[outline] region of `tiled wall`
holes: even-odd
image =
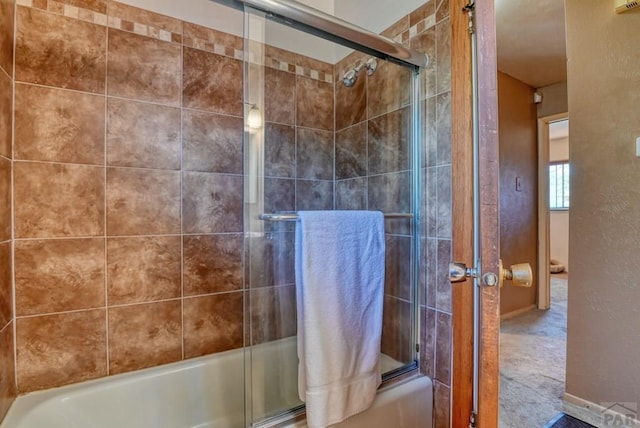
[[[0,0],[0,420],[4,417],[16,395],[14,348],[14,324],[12,278],[13,273],[12,252],[12,192],[11,187],[13,159],[12,149],[13,141],[13,124],[12,113],[14,81],[13,77],[14,27],[14,18],[15,4],[14,0]]]
[[[334,116],[333,65],[266,45],[264,49],[264,76],[257,84],[264,89],[264,111],[265,123],[262,136],[264,140],[264,212],[272,212],[304,210],[330,210],[334,208]],[[264,236],[250,238],[247,243],[249,301],[251,317],[246,327],[251,334],[249,343],[256,344],[296,335],[294,255],[294,225],[290,223],[266,223],[264,225],[266,232]]]
[[[142,368],[243,346],[242,235],[242,135],[242,39],[110,1],[98,0],[82,1],[20,0],[17,11],[14,199],[15,203],[15,265],[17,362],[18,390],[25,392]]]
[[[431,62],[424,74],[421,98],[424,117],[422,174],[423,194],[421,253],[421,355],[422,371],[435,381],[435,428],[448,427],[450,423],[450,399],[452,324],[451,287],[447,276],[451,253],[452,222],[451,193],[451,131],[450,84],[451,64],[449,4],[448,0],[429,0],[422,6],[387,29],[382,34],[415,49],[429,54]],[[356,208],[379,209],[386,211],[408,211],[409,195],[402,195],[401,189],[408,191],[410,184],[401,171],[408,169],[408,136],[402,133],[410,119],[406,117],[409,103],[408,74],[396,65],[385,64],[369,78],[361,72],[354,88],[345,88],[339,81],[345,71],[367,59],[363,54],[354,53],[336,64],[336,152],[337,208],[348,209]],[[387,238],[387,267],[383,351],[398,359],[405,359],[410,343],[410,308],[408,291],[410,239],[402,229],[405,225],[392,222]],[[382,204],[375,197],[379,195],[387,197]]]
[[[243,168],[242,38],[106,0],[18,0],[17,19],[14,173],[16,328],[18,389],[25,392],[142,368],[239,347],[243,344],[242,223]],[[397,66],[383,63],[373,76],[359,79],[355,87],[346,88],[335,79],[362,57],[354,54],[335,66],[267,46],[265,53],[265,211],[364,208],[392,212],[409,210],[408,135],[403,135],[409,112],[409,72]],[[424,166],[425,206],[423,246],[423,370],[436,380],[436,426],[448,424],[451,340],[451,296],[446,271],[451,245],[451,175],[449,89],[448,1],[432,0],[388,29],[384,34],[429,53],[435,61],[427,72],[423,100],[426,117]],[[295,334],[292,227],[272,224],[265,238],[252,238],[249,283],[252,344]],[[411,247],[407,220],[388,222],[388,257],[384,346],[400,360],[409,343],[408,258]]]

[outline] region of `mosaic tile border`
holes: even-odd
[[[399,43],[406,43],[406,42],[427,30],[436,25],[436,14],[434,13],[428,16],[424,19],[418,22],[412,26],[408,29],[392,37],[392,40]]]
[[[55,0],[16,0],[19,6],[40,10],[73,19],[135,34],[167,42],[174,43],[242,61],[244,57],[244,51],[231,46],[227,46],[213,41],[195,37],[187,37],[182,34],[165,30],[149,25],[127,20],[109,13],[105,14],[88,9],[66,4]],[[333,74],[298,65],[272,57],[265,57],[265,66],[274,69],[291,73],[327,83],[333,83],[334,79]],[[257,63],[251,54],[250,62]],[[294,57],[299,55],[291,53]]]

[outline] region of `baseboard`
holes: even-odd
[[[638,403],[605,403],[597,404],[575,396],[571,394],[565,393],[563,399],[563,409],[566,414],[590,424],[598,428],[619,427],[631,427],[636,428],[640,427],[640,421],[638,421]]]
[[[536,309],[537,306],[535,304],[507,313],[503,314],[500,316],[500,320],[502,321],[510,319],[519,316],[528,312],[534,309]]]

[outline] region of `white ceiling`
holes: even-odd
[[[498,69],[503,72],[535,88],[539,88],[556,83],[566,81],[565,15],[563,0],[496,0],[497,41],[498,57]]]

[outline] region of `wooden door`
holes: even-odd
[[[475,0],[475,29],[477,40],[477,88],[479,156],[479,215],[481,272],[499,273],[499,179],[497,71],[494,0]],[[462,10],[468,1],[452,0],[451,4],[452,40],[452,84],[453,152],[453,210],[454,214],[453,259],[474,267],[473,252],[473,183],[474,179],[472,149],[473,136],[472,115],[473,97],[471,44],[468,15]],[[468,427],[473,407],[473,324],[476,319],[473,302],[474,290],[473,281],[469,280],[453,285],[453,368],[452,391],[452,427]],[[478,388],[476,426],[480,428],[494,428],[498,426],[499,371],[499,288],[480,285],[479,291],[479,313],[477,319],[479,326],[479,344]]]

